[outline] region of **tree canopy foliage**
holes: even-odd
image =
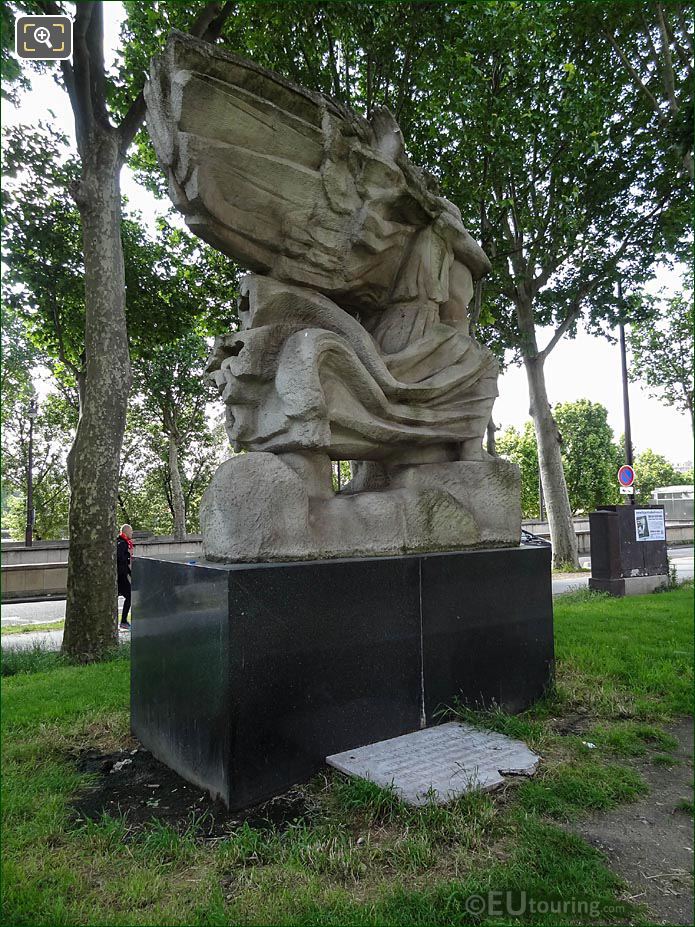
[[[563,465],[567,482],[570,504],[573,515],[588,513],[600,505],[614,504],[620,501],[617,479],[617,472],[623,461],[623,454],[607,421],[607,411],[603,405],[584,399],[558,404],[552,409],[560,431]],[[540,517],[538,452],[533,425],[529,420],[522,431],[510,427],[497,438],[497,452],[520,466],[522,478],[522,511],[525,517],[534,518]]]
[[[628,338],[633,358],[629,370],[632,381],[643,381],[651,395],[681,412],[689,415],[695,439],[695,424],[693,407],[694,349],[694,333],[693,292],[692,277],[684,292],[666,300],[658,301],[656,313],[648,320],[633,324]]]
[[[205,404],[213,397],[202,376],[210,337],[236,326],[237,268],[231,261],[166,218],[159,219],[153,235],[136,212],[126,210],[121,226],[124,253],[129,345],[135,376],[131,397],[130,434],[126,435],[121,478],[129,483],[119,491],[122,520],[130,520],[138,530],[176,532],[172,486],[182,485],[183,503],[179,498],[179,531],[195,530],[199,497],[224,446],[219,433],[206,428]],[[1,288],[4,303],[3,366],[4,425],[3,446],[8,497],[18,496],[6,523],[15,537],[23,536],[25,516],[20,510],[26,483],[26,412],[31,391],[30,370],[39,363],[50,368],[54,383],[73,410],[61,429],[54,432],[47,447],[62,440],[62,453],[49,455],[50,467],[36,473],[37,536],[46,538],[67,536],[68,487],[66,457],[77,424],[78,396],[84,377],[85,296],[80,217],[67,189],[79,170],[64,135],[41,123],[37,128],[19,126],[6,131],[2,166],[6,180],[2,221],[3,259],[7,267]],[[35,424],[38,458],[50,428],[43,409]],[[175,440],[178,465],[167,450],[169,440]],[[123,516],[123,499],[128,499],[128,519]],[[44,489],[51,483],[50,504]]]
[[[656,488],[677,485],[693,485],[693,472],[682,472],[675,469],[674,465],[662,455],[647,448],[637,454],[634,461],[636,494],[636,501],[640,504],[649,504],[652,494]]]
[[[558,404],[553,408],[562,439],[563,466],[566,475],[572,515],[586,514],[601,505],[618,504],[623,500],[619,493],[617,473],[624,460],[622,441],[616,442],[614,434],[607,421],[607,411],[603,405],[584,399]],[[511,426],[498,436],[496,444],[499,455],[512,461],[520,467],[522,512],[525,518],[534,519],[541,517],[538,457],[538,452],[532,421],[527,421],[521,430]],[[693,484],[693,472],[680,472],[664,456],[646,448],[636,454],[634,462],[636,477],[636,501],[640,504],[649,504],[654,489],[661,486]]]
[[[435,177],[493,261],[492,274],[477,288],[470,310],[474,331],[504,359],[526,365],[535,427],[535,441],[527,428],[514,439],[524,460],[540,445],[540,464],[558,551],[572,559],[558,534],[563,519],[569,533],[569,512],[589,505],[606,483],[603,471],[592,480],[571,464],[579,454],[611,456],[600,408],[551,409],[542,367],[550,351],[581,326],[608,335],[620,316],[633,325],[633,353],[641,370],[654,370],[666,401],[692,410],[692,367],[680,363],[679,380],[667,385],[667,366],[640,361],[640,351],[652,357],[681,337],[654,309],[640,294],[657,261],[683,258],[692,236],[692,9],[678,0],[581,3],[576,0],[473,0],[465,4],[241,0],[237,3],[147,3],[127,2],[115,67],[99,66],[100,4],[86,3],[73,7],[85,31],[92,84],[74,80],[80,73],[63,67],[64,81],[75,105],[79,159],[63,135],[47,124],[10,131],[5,142],[4,299],[18,333],[7,350],[48,365],[65,400],[76,405],[86,377],[84,223],[74,193],[89,161],[87,125],[107,126],[120,137],[116,170],[126,156],[142,183],[164,197],[164,184],[143,124],[142,84],[152,56],[162,49],[171,28],[197,31],[310,88],[330,94],[368,116],[378,105],[388,105],[401,125],[410,157]],[[216,458],[217,438],[206,444],[210,429],[194,394],[203,367],[203,339],[234,324],[237,267],[167,218],[150,234],[136,211],[127,205],[119,227],[124,257],[128,342],[135,376],[121,474],[120,508],[130,512],[156,497],[151,524],[181,523],[182,494],[189,528],[207,463],[196,476],[196,462]],[[20,68],[11,50],[11,30],[3,28],[4,91],[12,98],[30,79],[33,66]],[[63,4],[27,2],[2,5],[4,27],[14,12],[56,12]],[[525,510],[537,495],[538,451],[533,491],[525,482]],[[688,326],[687,300],[670,307]],[[615,294],[619,280],[631,298],[621,303]],[[171,466],[180,459],[179,488]]]

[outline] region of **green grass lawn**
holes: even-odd
[[[119,924],[448,925],[509,923],[508,917],[476,913],[470,899],[493,889],[544,899],[575,899],[597,905],[597,922],[649,923],[647,916],[625,903],[624,912],[599,913],[621,900],[623,888],[594,849],[559,825],[592,810],[607,809],[643,794],[647,786],[629,764],[633,756],[667,757],[674,744],[660,726],[671,717],[691,712],[692,670],[692,588],[683,588],[661,594],[618,600],[580,594],[556,600],[557,690],[522,716],[460,712],[463,717],[525,739],[545,758],[538,775],[493,794],[471,794],[443,808],[408,809],[387,790],[330,773],[306,786],[315,812],[308,821],[282,830],[241,827],[224,840],[207,841],[154,824],[135,832],[125,820],[106,817],[98,822],[74,823],[69,814],[69,801],[87,777],[77,774],[69,756],[80,748],[116,750],[128,735],[129,664],[127,646],[111,661],[95,666],[66,666],[57,655],[17,655],[3,668],[2,719],[3,923],[18,925]],[[544,924],[589,923],[590,916],[556,912],[521,916],[521,923]],[[559,734],[558,720],[581,716],[589,726],[579,734]]]
[[[693,586],[689,583],[672,592],[609,600],[596,598],[585,593],[555,599],[556,653],[560,667],[558,682],[561,697],[600,715],[619,717],[622,711],[631,717],[656,720],[680,714],[692,714],[693,616]]]
[[[29,633],[41,631],[60,630],[64,629],[64,621],[63,619],[51,622],[28,624],[3,627],[1,632],[3,636],[8,634]]]

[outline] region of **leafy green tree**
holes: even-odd
[[[692,474],[678,472],[670,462],[663,456],[647,448],[635,456],[634,467],[636,476],[635,483],[637,488],[636,501],[641,504],[648,504],[651,500],[652,493],[656,488],[674,485],[687,485],[692,484]]]
[[[19,453],[22,441],[19,429],[26,424],[26,413],[35,394],[31,373],[38,360],[38,353],[26,340],[22,319],[9,304],[3,302],[2,308],[0,377],[1,381],[1,399],[0,405],[2,448],[2,503],[3,527],[8,529],[7,516],[9,509],[26,503],[26,495],[22,491],[22,473],[18,470],[22,465]]]
[[[59,392],[47,394],[39,405],[39,411],[33,425],[33,501],[36,514],[34,533],[38,539],[67,538],[69,497],[66,464],[67,453],[76,425],[77,413]],[[9,499],[4,524],[18,541],[24,538],[27,515],[26,507],[27,493],[29,426],[28,406],[29,395],[26,402],[12,402],[3,423],[2,439],[3,483]]]
[[[597,331],[617,320],[616,283],[624,273],[636,284],[647,279],[664,238],[661,220],[669,202],[668,195],[655,196],[649,178],[663,167],[665,151],[648,149],[635,135],[626,75],[619,73],[609,82],[605,80],[605,55],[598,54],[598,41],[578,45],[572,19],[578,5],[562,3],[513,4],[490,3],[477,9],[481,16],[471,28],[469,7],[460,8],[460,29],[448,37],[442,50],[449,72],[458,71],[460,79],[447,88],[448,110],[436,99],[443,163],[465,165],[454,179],[449,172],[441,178],[446,190],[461,208],[470,227],[477,231],[493,263],[493,273],[478,301],[492,326],[483,327],[483,334],[510,349],[525,368],[556,562],[577,563],[576,539],[571,524],[571,509],[562,463],[560,432],[550,406],[543,372],[546,359],[563,337],[571,337],[582,320]],[[541,326],[555,329],[543,345],[539,332]]]
[[[577,401],[558,404],[554,407],[554,415],[560,431],[564,473],[566,477],[571,508],[574,515],[595,510],[599,505],[614,504],[620,501],[617,479],[617,472],[623,460],[621,449],[615,442],[613,432],[607,421],[607,410],[603,405],[583,399]]]
[[[143,412],[158,420],[158,435],[164,435],[166,447],[165,454],[168,494],[171,505],[176,540],[184,540],[186,532],[186,501],[182,477],[182,457],[192,449],[193,439],[206,432],[205,409],[206,403],[216,397],[212,385],[204,377],[204,370],[209,349],[205,340],[200,335],[192,334],[187,337],[159,347],[141,360],[139,368],[142,377],[141,398]]]
[[[203,368],[209,349],[204,337],[236,326],[237,271],[235,265],[218,252],[165,219],[159,220],[156,238],[151,237],[137,215],[126,215],[121,223],[128,299],[126,311],[136,393],[154,417],[151,423],[151,440],[161,445],[162,429],[168,446],[164,468],[167,494],[175,509],[175,535],[184,537],[188,489],[182,489],[187,477],[175,462],[185,453],[186,442],[207,432],[203,407],[212,396],[210,387],[203,379]],[[22,321],[26,337],[51,368],[57,382],[78,406],[73,386],[84,392],[84,300],[79,215],[65,191],[65,181],[75,167],[65,156],[65,138],[42,126],[35,132],[23,127],[8,133],[4,162],[15,169],[16,180],[10,180],[3,229],[3,253],[8,269],[2,285],[6,301]],[[195,492],[188,505],[197,504]]]
[[[52,468],[45,472],[39,474],[39,480],[35,485],[33,498],[36,516],[33,532],[35,540],[63,539],[67,537],[68,531],[69,494],[65,466],[61,468]],[[26,508],[26,497],[21,494],[26,491],[24,483],[19,492],[12,495],[8,502],[6,514],[3,519],[3,523],[13,539],[24,541],[27,515]]]
[[[496,440],[496,450],[499,455],[517,464],[521,472],[521,505],[523,518],[540,518],[540,489],[537,444],[532,421],[526,421],[522,432],[512,426],[499,435]]]
[[[61,82],[67,92],[74,115],[80,173],[68,189],[80,214],[83,244],[85,297],[84,384],[77,430],[68,460],[70,483],[70,552],[63,652],[79,660],[95,660],[116,641],[114,616],[116,609],[114,533],[119,464],[131,378],[125,311],[125,274],[121,235],[120,172],[129,148],[145,114],[141,72],[108,71],[104,61],[103,4],[99,2],[74,3],[74,48],[72,60],[60,61]],[[213,40],[218,36],[226,14],[219,3],[198,4],[189,24],[194,33]],[[69,13],[67,5],[48,0],[7,5],[14,12]],[[162,34],[155,29],[141,39],[156,45]]]
[[[3,83],[1,93],[3,100],[16,104],[18,97],[18,92],[28,88],[29,82],[26,76],[23,72],[19,61],[15,54],[14,40],[15,36],[15,25],[13,12],[10,4],[3,2],[0,6],[1,21],[0,26],[0,70],[2,74]]]
[[[21,125],[5,132],[2,163],[5,180],[5,195],[2,216],[2,255],[6,268],[2,284],[3,299],[23,323],[28,341],[66,392],[83,394],[85,379],[85,342],[84,271],[79,213],[65,188],[77,176],[77,162],[70,158],[65,137],[43,124],[35,129]],[[125,262],[125,280],[128,297],[126,313],[130,354],[135,365],[140,357],[149,358],[153,347],[173,342],[194,330],[216,334],[236,324],[237,268],[229,259],[164,218],[159,220],[156,236],[152,238],[138,214],[127,211],[120,226]]]
[[[22,328],[24,347],[50,369],[58,383],[70,394],[73,401],[84,391],[84,270],[79,214],[67,190],[78,174],[76,160],[68,158],[67,137],[41,122],[37,128],[17,126],[3,133],[2,172],[5,180],[2,214],[2,257],[6,268],[2,282],[3,301],[15,314]]]
[[[680,411],[689,415],[694,439],[695,435],[695,423],[693,401],[693,381],[694,373],[693,350],[693,329],[694,323],[692,281],[684,294],[679,294],[660,304],[654,317],[646,321],[633,324],[629,336],[629,343],[632,353],[632,363],[629,370],[630,378],[634,381],[641,381],[647,386],[649,394]]]
[[[675,0],[645,3],[639,0],[630,2],[586,5],[585,12],[610,47],[615,65],[629,76],[633,95],[638,98],[640,107],[649,117],[653,132],[662,136],[681,160],[684,172],[693,181],[693,78],[692,55],[693,14],[692,5]]]
[[[118,498],[120,519],[131,524],[138,530],[146,530],[159,535],[173,535],[175,514],[169,456],[169,441],[162,433],[161,416],[145,409],[140,397],[130,405],[124,443]],[[178,468],[188,531],[197,533],[199,529],[199,507],[202,494],[220,463],[232,453],[221,421],[212,427],[208,423],[199,431],[190,434],[178,453]]]
[[[0,412],[3,430],[15,412],[15,406],[26,408],[35,392],[31,377],[32,369],[45,359],[27,338],[22,318],[9,302],[3,302],[1,317],[1,349],[0,382],[2,401],[0,405]]]
[[[607,410],[600,404],[584,399],[555,405],[553,411],[560,433],[563,469],[566,475],[571,510],[573,515],[590,512],[600,505],[618,503],[619,499],[617,471],[622,462],[622,453],[607,422]],[[522,512],[525,517],[539,518],[539,476],[537,443],[533,423],[528,421],[521,432],[514,428],[507,429],[497,440],[497,450],[500,455],[518,464],[521,470],[522,482]]]

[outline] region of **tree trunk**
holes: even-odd
[[[176,540],[183,541],[186,537],[186,520],[185,501],[179,467],[178,452],[178,447],[175,436],[170,433],[168,437],[168,455],[173,516],[174,520],[174,536]]]
[[[528,382],[530,401],[530,414],[533,420],[536,434],[541,482],[550,528],[554,566],[570,565],[579,569],[578,549],[561,456],[559,432],[548,401],[544,375],[544,360],[537,354],[523,357]]]
[[[119,182],[121,163],[115,129],[94,125],[83,160],[82,178],[74,193],[82,221],[85,274],[85,340],[86,370],[83,405],[69,461],[70,497],[70,545],[65,626],[62,650],[70,657],[86,662],[100,658],[116,641],[116,516],[118,475],[131,377],[125,314],[125,282],[121,235],[121,206]]]

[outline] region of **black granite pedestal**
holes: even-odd
[[[406,733],[436,722],[441,709],[456,702],[520,711],[540,696],[553,678],[553,643],[550,547],[524,547],[393,557],[264,564],[187,563],[136,558],[133,565],[133,600],[131,700],[133,733],[155,756],[189,780],[220,796],[230,808],[241,808],[274,796],[317,772],[327,755]]]

